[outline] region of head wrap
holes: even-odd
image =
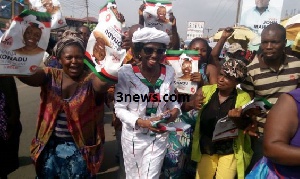
[[[47,27],[45,27],[45,24],[41,23],[43,22],[38,21],[36,16],[34,15],[30,15],[32,14],[28,15],[24,17],[23,18],[23,22],[22,20],[23,26],[23,31],[24,33],[27,28],[28,27],[30,26],[40,28],[42,30],[43,30]]]
[[[239,82],[243,82],[245,79],[247,75],[247,68],[245,63],[240,60],[231,58],[224,62],[224,64],[222,66],[222,70],[228,75],[236,78]]]
[[[139,43],[137,42],[144,43],[148,43],[153,42],[162,43],[166,45],[168,45],[170,42],[170,38],[166,32],[159,30],[158,30],[155,28],[143,27],[145,28],[139,29],[133,33],[132,42],[135,43]]]
[[[72,44],[78,45],[83,51],[84,53],[85,49],[85,48],[83,40],[80,38],[72,36],[65,36],[67,37],[63,38],[57,42],[54,48],[53,47],[53,52],[55,57],[59,58],[62,51],[66,46],[68,46]]]

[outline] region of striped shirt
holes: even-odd
[[[71,134],[69,130],[68,129],[68,123],[66,118],[66,114],[64,113],[59,113],[57,118],[55,127],[54,134],[55,136],[63,141],[73,141],[72,135]]]
[[[300,61],[298,58],[290,56],[286,56],[283,63],[280,67],[278,71],[275,70],[266,65],[261,57],[256,56],[252,62],[247,66],[248,76],[244,83],[240,85],[244,91],[250,92],[254,92],[254,97],[261,97],[267,99],[270,103],[275,104],[280,94],[289,92],[297,88],[300,81]],[[265,122],[265,119],[261,119],[260,122]]]

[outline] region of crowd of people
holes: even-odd
[[[112,122],[115,128],[117,155],[119,166],[118,178],[173,178],[222,179],[247,178],[263,176],[262,171],[257,169],[265,164],[267,168],[265,172],[274,173],[265,177],[300,178],[300,117],[298,113],[300,100],[299,84],[300,78],[300,59],[287,53],[286,44],[286,31],[284,27],[276,23],[269,25],[261,31],[261,43],[259,51],[251,51],[251,57],[247,56],[249,49],[242,47],[238,41],[231,44],[224,58],[220,58],[220,54],[226,41],[232,36],[234,29],[230,27],[225,28],[221,37],[213,48],[209,46],[207,39],[197,37],[190,42],[187,49],[197,51],[199,59],[197,72],[191,72],[191,61],[183,61],[182,66],[182,78],[196,83],[198,87],[195,94],[190,94],[190,101],[170,100],[162,100],[165,95],[179,95],[174,83],[175,71],[165,59],[167,50],[181,50],[175,15],[172,13],[167,21],[171,24],[171,34],[154,28],[146,27],[143,15],[144,5],[139,8],[139,23],[131,26],[122,36],[122,48],[126,50],[126,56],[118,72],[118,82],[114,84],[101,79],[85,65],[84,61],[86,48],[92,31],[86,26],[80,26],[75,29],[56,30],[57,35],[55,40],[50,38],[47,50],[48,57],[44,59],[44,67],[39,68],[33,75],[18,78],[27,85],[41,88],[41,99],[35,135],[30,146],[31,154],[38,178],[95,178],[103,162],[105,140],[103,119],[104,115],[104,105],[114,104]],[[7,175],[18,168],[18,155],[19,141],[22,129],[16,84],[12,76],[0,77],[0,179],[6,179]],[[271,111],[260,115],[254,114],[246,118],[242,114],[242,107],[257,98],[263,98],[273,104]],[[24,40],[34,49],[40,51],[37,47],[37,42],[41,35],[41,30],[35,24],[31,24],[24,33]],[[167,132],[155,124],[162,120],[166,123],[183,122],[191,125],[187,130],[178,132]],[[231,135],[215,140],[215,130],[223,118],[225,123],[232,123],[235,127]],[[136,100],[125,100],[125,96],[152,96],[148,102],[140,98]],[[103,49],[108,45],[95,35],[96,41],[95,48]],[[160,21],[165,21],[165,8],[159,8]],[[98,60],[106,57],[106,53],[96,54]],[[22,53],[29,50],[21,48],[15,51]]]

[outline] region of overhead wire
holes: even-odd
[[[233,5],[235,1],[236,0],[232,0],[232,1],[231,5],[227,6],[227,9],[224,11],[223,12],[222,16],[220,17],[218,21],[214,21],[217,23],[213,23],[215,24],[211,27],[213,27],[217,26],[224,17],[225,17],[229,10]]]
[[[211,17],[210,15],[210,18],[208,22],[210,23],[216,16],[217,18],[217,14],[220,12],[222,11],[219,11],[219,7],[221,3],[221,2],[225,2],[224,5],[227,3],[225,1],[221,0],[219,0],[219,2],[215,11]],[[224,6],[223,7],[224,9]]]
[[[212,24],[214,19],[217,17],[218,17],[219,13],[223,12],[220,10],[219,9],[221,3],[224,2],[223,7],[220,9],[224,9],[225,5],[226,5],[226,1],[220,0],[219,1],[219,2],[216,9],[215,10],[215,11],[211,17],[210,15],[209,21],[208,21],[204,24],[211,24],[208,26],[206,27],[209,28],[212,30],[213,25],[212,27],[211,23]]]
[[[213,20],[212,19],[212,23],[213,25],[211,26],[215,26],[220,19],[221,19],[225,12],[226,14],[227,12],[228,7],[230,7],[229,3],[227,2],[225,3],[224,4],[224,5],[219,12],[218,15],[217,14]]]

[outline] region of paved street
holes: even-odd
[[[30,144],[35,132],[35,129],[37,114],[39,107],[39,96],[40,88],[34,87],[30,87],[22,83],[16,79],[19,95],[19,99],[21,110],[21,119],[23,130],[21,135],[19,155],[20,163],[20,168],[15,171],[8,176],[9,179],[32,179],[35,177],[35,173],[34,168],[31,162],[30,156],[29,149]],[[113,179],[117,178],[117,171],[118,167],[115,160],[116,146],[114,131],[111,125],[111,113],[109,109],[106,109],[105,122],[105,130],[106,138],[105,149],[104,162],[97,177],[98,178]]]

